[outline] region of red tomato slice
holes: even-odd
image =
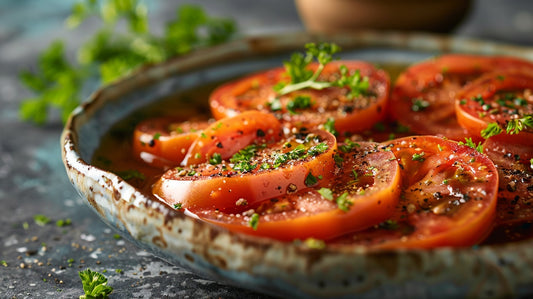
[[[509,143],[522,143],[527,142],[533,145],[533,127],[524,127],[523,131],[517,134],[506,134],[505,130],[508,126],[509,122],[528,116],[533,116],[533,72],[526,72],[514,70],[507,70],[487,74],[474,81],[461,92],[456,101],[456,108],[457,118],[460,124],[468,130],[469,134],[481,139],[481,131],[485,129],[490,123],[496,123],[504,131],[503,134],[493,137],[497,139],[503,139]]]
[[[192,144],[200,135],[201,131],[209,125],[207,120],[189,121],[183,122],[173,118],[157,118],[145,120],[139,123],[135,129],[133,139],[133,150],[134,156],[153,166],[162,168],[176,166],[180,164],[184,158],[189,148]]]
[[[182,165],[192,165],[207,162],[215,153],[219,154],[221,159],[226,159],[230,157],[241,149],[252,143],[269,143],[280,139],[282,132],[281,124],[273,114],[256,111],[247,111],[235,116],[222,119],[212,124],[201,133],[191,146],[183,160]]]
[[[255,205],[265,200],[307,188],[310,183],[305,181],[310,174],[325,179],[332,177],[335,167],[335,162],[332,158],[337,148],[335,136],[325,131],[306,131],[284,138],[278,142],[271,144],[259,145],[253,144],[243,149],[227,160],[215,161],[214,165],[207,163],[182,168],[172,169],[165,173],[154,186],[153,193],[171,206],[178,205],[193,212],[206,209],[210,209],[228,212],[242,212],[242,205]]]
[[[430,248],[444,246],[470,246],[478,243],[491,232],[497,201],[498,176],[494,165],[486,156],[467,146],[462,146],[452,141],[432,136],[417,136],[398,139],[390,142],[387,146],[395,154],[402,169],[403,188],[396,214],[375,228],[356,233],[338,241],[367,245],[373,248]]]
[[[313,128],[326,124],[330,119],[334,119],[334,126],[341,136],[345,134],[361,132],[370,128],[385,117],[390,85],[390,80],[388,75],[385,71],[376,69],[372,64],[360,61],[336,61],[327,64],[319,77],[320,81],[331,81],[340,76],[339,67],[344,64],[352,74],[358,70],[363,77],[368,77],[369,83],[369,89],[366,95],[360,95],[350,100],[348,96],[348,88],[331,87],[321,90],[304,89],[278,97],[273,88],[277,83],[289,81],[284,68],[278,68],[249,76],[242,79],[225,84],[215,90],[209,98],[211,110],[215,118],[229,117],[246,110],[258,110],[276,113],[281,120],[290,126]],[[309,100],[303,104],[296,104],[303,97]],[[318,64],[311,64],[310,68],[315,70]]]
[[[490,138],[483,143],[484,153],[493,161],[497,168],[499,176],[499,187],[496,225],[502,225],[513,224],[533,221],[533,166],[531,162],[533,158],[533,144],[514,144],[503,142],[494,138]]]
[[[339,163],[336,177],[321,187],[308,188],[297,193],[274,198],[263,202],[258,205],[245,207],[244,212],[237,214],[230,214],[212,210],[203,210],[196,214],[201,219],[227,228],[233,231],[287,241],[298,239],[303,240],[310,238],[326,240],[375,225],[383,221],[392,215],[398,202],[399,193],[400,173],[399,165],[391,152],[378,148],[379,143],[361,142],[345,144],[339,148],[345,150],[336,158]],[[257,225],[251,225],[251,221],[257,221]],[[252,220],[254,213],[258,219]]]
[[[454,103],[456,95],[467,83],[488,72],[505,69],[518,68],[533,69],[533,64],[528,61],[512,57],[468,55],[460,54],[449,54],[416,64],[410,67],[398,77],[391,95],[391,111],[392,117],[418,134],[423,134],[443,136],[456,140],[462,140],[470,136],[468,132],[460,126],[456,118]]]

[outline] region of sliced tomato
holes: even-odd
[[[462,54],[448,54],[415,64],[402,73],[396,81],[395,86],[391,94],[391,114],[393,118],[411,129],[413,133],[443,136],[456,140],[464,140],[470,133],[458,124],[454,105],[456,94],[467,84],[485,73],[498,70],[511,69],[526,69],[533,70],[533,64],[528,61],[512,57],[468,55]]]
[[[269,143],[280,139],[282,132],[281,124],[273,114],[256,111],[247,111],[235,116],[222,119],[215,122],[203,131],[190,147],[186,155],[183,160],[182,165],[192,165],[207,162],[213,155],[218,154],[222,160],[230,157],[241,149],[252,143]]]
[[[282,139],[276,143],[259,145],[253,144],[243,149],[227,160],[217,161],[181,168],[172,169],[165,173],[154,186],[153,193],[171,206],[178,204],[192,212],[205,209],[210,209],[229,212],[242,212],[242,205],[255,205],[265,200],[289,193],[294,193],[310,186],[307,177],[311,174],[316,177],[327,179],[333,176],[335,167],[333,156],[337,147],[336,140],[333,135],[325,131],[305,131]]]
[[[348,97],[348,88],[332,87],[321,90],[305,89],[292,92],[286,95],[278,96],[273,88],[276,84],[289,81],[284,68],[277,68],[249,76],[242,79],[225,84],[215,90],[211,95],[209,101],[212,113],[217,118],[229,117],[246,110],[257,110],[275,113],[284,123],[297,128],[315,128],[331,122],[340,135],[362,132],[370,128],[385,117],[390,85],[390,80],[388,75],[385,71],[376,69],[372,64],[361,61],[336,61],[327,64],[317,80],[324,81],[333,81],[340,76],[340,65],[347,66],[350,75],[358,71],[362,77],[367,77],[369,81],[369,87],[367,92],[352,99]],[[315,70],[318,64],[311,64],[310,69]],[[304,99],[304,104],[298,101]]]
[[[296,193],[270,199],[254,206],[246,206],[243,213],[237,214],[232,214],[211,210],[200,211],[195,215],[204,220],[228,228],[229,230],[286,241],[291,241],[297,239],[304,240],[310,238],[326,240],[375,225],[383,221],[392,215],[398,202],[400,191],[400,172],[399,165],[392,153],[379,148],[377,143],[361,142],[341,145],[342,152],[336,158],[339,163],[336,177],[330,180],[321,187],[307,188]],[[257,221],[255,225],[251,225],[250,221]],[[258,219],[252,220],[254,213]]]
[[[497,172],[492,162],[484,155],[471,148],[446,139],[432,136],[419,136],[403,138],[392,141],[386,145],[396,156],[402,169],[403,184],[400,203],[394,216],[374,228],[353,234],[336,242],[348,242],[367,245],[373,248],[429,248],[445,246],[469,246],[479,243],[491,231],[495,215],[498,178]]]
[[[457,118],[460,124],[467,129],[470,135],[481,138],[481,131],[485,129],[491,123],[497,124],[504,132],[494,138],[505,140],[506,143],[522,143],[527,142],[533,145],[533,127],[525,126],[522,131],[516,134],[506,132],[509,123],[520,119],[524,117],[533,117],[533,72],[510,70],[506,70],[486,74],[470,84],[459,95],[456,101],[456,108]]]
[[[524,144],[526,140],[521,144],[514,144],[506,142],[502,142],[498,139],[490,138],[483,144],[484,153],[493,161],[497,168],[499,176],[499,183],[498,200],[496,224],[501,225],[515,224],[533,221],[533,166],[531,162],[533,158],[533,144]]]
[[[135,128],[132,145],[134,156],[153,166],[163,168],[177,166],[182,162],[189,148],[195,140],[199,137],[202,130],[209,126],[208,120],[193,120],[184,122],[174,118],[160,118],[148,119],[139,123]]]

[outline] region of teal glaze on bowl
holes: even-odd
[[[310,249],[295,243],[285,243],[230,232],[177,212],[156,200],[143,194],[114,174],[90,165],[91,158],[101,138],[113,124],[138,109],[179,91],[217,82],[263,69],[281,65],[292,51],[301,50],[306,42],[328,41],[338,43],[343,49],[342,58],[367,60],[378,64],[387,63],[409,64],[443,53],[453,52],[513,55],[533,60],[533,49],[473,40],[429,35],[365,32],[325,36],[302,33],[289,34],[272,37],[251,37],[201,51],[160,64],[143,68],[131,76],[95,92],[88,101],[73,112],[62,134],[62,154],[67,173],[73,185],[85,200],[109,226],[119,229],[123,235],[140,247],[172,263],[186,268],[211,279],[283,297],[303,297],[416,298],[495,297],[524,296],[533,294],[533,241],[469,248],[443,248],[431,250],[409,250],[369,251],[362,247],[343,245],[329,246],[324,250]]]

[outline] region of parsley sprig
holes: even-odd
[[[333,43],[309,43],[305,45],[306,51],[305,55],[301,53],[294,53],[291,57],[290,61],[284,63],[286,72],[290,78],[290,83],[279,83],[274,88],[279,96],[288,94],[295,91],[308,88],[312,89],[319,90],[331,87],[348,87],[350,90],[347,98],[352,99],[360,95],[368,92],[369,84],[368,77],[362,76],[359,71],[355,71],[351,76],[346,66],[342,65],[340,68],[340,76],[337,80],[331,81],[318,81],[319,77],[326,65],[334,59],[333,55],[340,51],[340,47]],[[308,69],[309,64],[315,60],[318,62],[318,67],[314,72]]]
[[[20,75],[21,82],[34,93],[34,97],[23,100],[19,110],[20,118],[41,125],[48,121],[49,111],[56,110],[60,112],[63,122],[67,119],[70,113],[83,99],[82,90],[95,83],[104,85],[123,77],[144,64],[163,62],[172,57],[184,54],[196,49],[221,43],[230,39],[237,29],[233,20],[213,18],[207,15],[201,7],[193,5],[183,5],[178,8],[176,18],[167,24],[163,34],[159,37],[150,32],[147,8],[141,0],[85,0],[74,4],[71,15],[66,19],[66,26],[73,29],[81,25],[86,19],[95,17],[101,20],[102,25],[88,41],[78,49],[77,64],[72,63],[66,58],[64,41],[55,41],[40,55],[37,69],[33,71],[23,71]],[[116,30],[116,24],[124,20],[128,28],[126,32]]]
[[[113,291],[112,287],[107,285],[107,278],[103,275],[97,272],[87,269],[84,271],[80,271],[79,276],[82,282],[83,288],[85,294],[78,297],[81,299],[91,299],[96,298],[103,299],[108,298],[108,295]]]
[[[509,120],[505,128],[502,128],[498,123],[494,122],[488,124],[486,128],[481,131],[481,136],[486,139],[499,134],[505,131],[508,135],[518,134],[522,131],[528,128],[533,129],[533,115],[526,115],[520,118]]]

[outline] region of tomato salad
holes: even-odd
[[[405,69],[392,85],[388,72],[364,61],[338,61],[333,58],[339,47],[333,44],[306,44],[306,52],[295,54],[281,67],[257,73],[217,86],[209,97],[210,118],[181,121],[165,118],[148,119],[137,124],[133,138],[133,154],[138,160],[163,173],[152,180],[149,187],[152,194],[179,212],[184,212],[232,231],[290,242],[298,240],[311,244],[346,243],[376,248],[430,248],[446,246],[470,246],[482,243],[492,232],[513,225],[528,225],[533,218],[533,63],[516,58],[450,54],[417,63]]]

